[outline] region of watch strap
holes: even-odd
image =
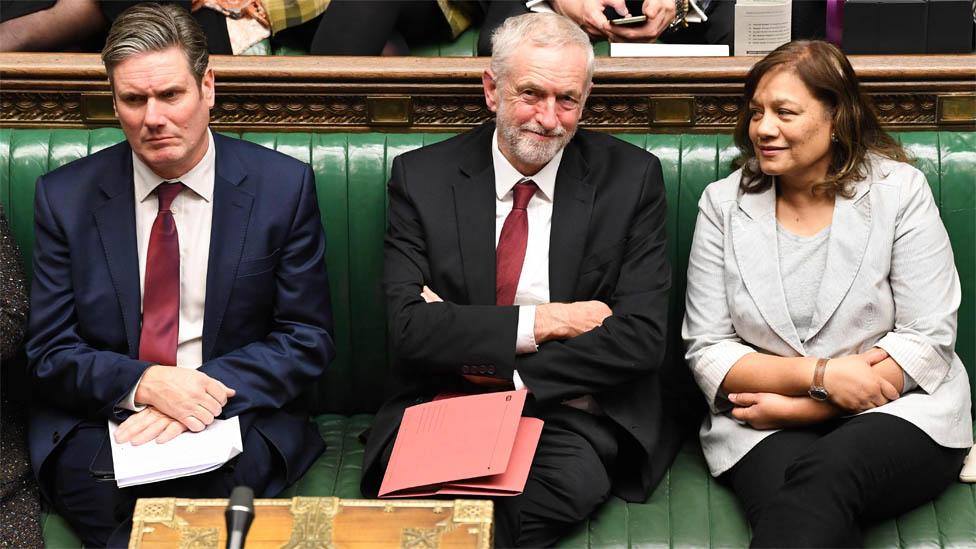
[[[829,360],[828,358],[819,358],[817,361],[814,373],[813,382],[813,387],[820,388],[824,388],[824,377],[826,365]]]

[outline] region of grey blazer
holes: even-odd
[[[913,423],[939,444],[948,447],[969,447],[973,442],[968,376],[954,349],[961,292],[950,243],[923,173],[908,164],[872,156],[869,160],[870,175],[856,186],[854,198],[837,197],[828,244],[827,261],[808,340],[802,344],[787,309],[780,272],[777,245],[774,188],[758,194],[743,194],[739,189],[741,170],[708,186],[699,202],[699,212],[689,261],[686,312],[682,329],[689,364],[710,408],[700,429],[701,442],[711,473],[716,476],[730,468],[773,430],[757,430],[730,417],[731,405],[719,387],[735,361],[753,351],[789,357],[803,356],[834,357],[863,352],[873,346],[883,348],[919,386],[898,399],[868,412],[889,413]]]

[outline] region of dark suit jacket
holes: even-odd
[[[394,437],[405,407],[428,399],[440,391],[458,389],[462,374],[482,374],[510,380],[515,369],[541,406],[592,394],[607,415],[621,427],[622,441],[615,493],[631,501],[644,499],[666,470],[679,443],[672,420],[663,413],[661,378],[665,348],[670,271],[666,255],[665,196],[660,163],[656,157],[610,136],[580,130],[565,150],[557,174],[549,251],[550,299],[553,303],[600,299],[614,310],[603,326],[569,340],[544,342],[536,353],[516,356],[517,306],[495,306],[495,186],[491,152],[494,123],[489,123],[450,140],[401,155],[394,161],[389,186],[389,225],[385,248],[385,287],[391,343],[395,354],[391,400],[377,413],[365,452],[363,492],[375,495],[383,473],[377,465],[384,449]],[[445,300],[441,303],[426,304],[419,294],[426,283]]]
[[[324,262],[325,240],[316,199],[313,173],[308,165],[263,147],[215,134],[216,158],[212,222],[203,333],[203,364],[199,370],[236,390],[220,417],[241,416],[242,424],[256,428],[279,452],[287,469],[271,485],[279,489],[297,479],[325,448],[322,439],[296,401],[303,388],[319,377],[334,354],[329,288]],[[137,359],[140,333],[140,286],[135,224],[133,171],[130,146],[124,142],[51,172],[38,180],[35,199],[34,272],[27,351],[38,396],[43,399],[31,413],[30,453],[36,474],[59,442],[83,419],[124,419],[129,413],[116,409],[150,364]]]

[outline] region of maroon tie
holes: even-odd
[[[143,297],[143,312],[139,359],[162,365],[176,365],[176,353],[178,337],[180,298],[180,274],[179,241],[176,225],[170,209],[173,201],[185,186],[180,182],[164,183],[157,186],[158,212],[151,230],[146,263]]]
[[[496,305],[513,305],[517,287],[522,269],[527,247],[528,225],[526,207],[538,188],[534,181],[524,179],[514,186],[514,196],[513,207],[506,219],[501,232],[496,250]]]

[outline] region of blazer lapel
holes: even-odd
[[[135,223],[134,184],[131,151],[128,147],[120,147],[119,172],[121,177],[106,177],[101,184],[101,188],[108,200],[94,211],[95,224],[104,250],[109,272],[118,298],[125,328],[125,336],[130,357],[138,357],[138,345],[141,328],[141,302],[139,264]]]
[[[848,292],[859,270],[869,240],[871,224],[871,208],[868,182],[860,182],[853,198],[836,197],[829,238],[826,265],[822,276],[808,338],[815,336],[823,327],[832,315]]]
[[[804,350],[788,311],[779,266],[775,210],[775,187],[760,193],[746,193],[741,196],[738,210],[733,214],[731,224],[732,242],[740,274],[749,293],[766,322],[774,332],[800,354],[804,354]]]
[[[553,202],[553,209],[549,249],[549,281],[551,302],[567,302],[573,300],[581,262],[586,242],[596,186],[586,180],[587,166],[575,143],[571,141],[565,148],[557,174]]]
[[[242,252],[254,197],[242,188],[240,184],[246,177],[239,160],[226,142],[215,133],[216,161],[212,222],[207,278],[202,349],[203,361],[211,359],[216,340],[234,283]]]
[[[482,126],[482,134],[474,136],[473,153],[460,167],[461,177],[453,184],[453,189],[463,272],[470,304],[495,304],[495,195],[494,173],[491,155],[493,124]]]

